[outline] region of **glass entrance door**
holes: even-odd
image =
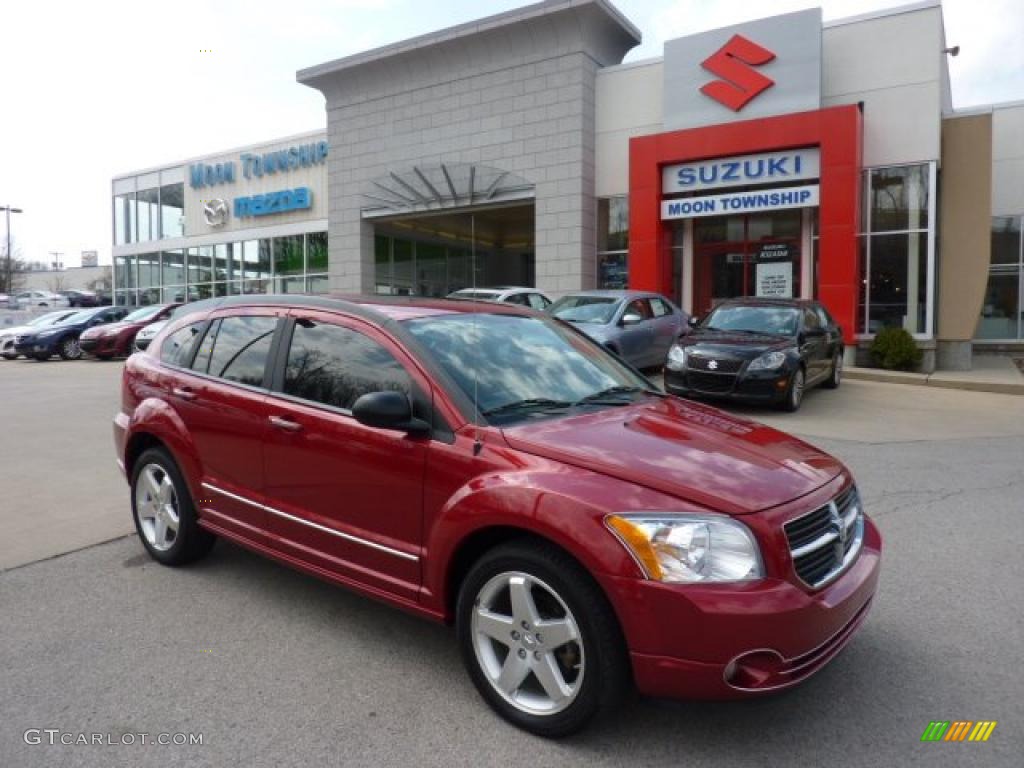
[[[802,214],[800,208],[766,213],[694,219],[694,275],[693,308],[696,313],[703,314],[725,299],[751,296],[789,298],[800,296]]]

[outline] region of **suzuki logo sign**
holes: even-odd
[[[663,129],[667,131],[713,125],[821,109],[821,62],[822,24],[820,7],[707,31],[665,42],[663,68]]]
[[[774,81],[753,69],[775,59],[775,53],[736,33],[728,42],[709,57],[701,62],[701,67],[722,79],[709,82],[700,88],[701,92],[731,109],[738,112],[750,101],[767,89],[774,85]]]

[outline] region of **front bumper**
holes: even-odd
[[[770,578],[748,584],[687,586],[613,576],[606,585],[622,622],[630,650],[635,682],[642,694],[673,698],[727,699],[767,693],[794,686],[818,671],[845,647],[865,619],[877,587],[880,568],[881,536],[872,522],[865,517],[864,544],[859,556],[837,580],[815,592],[784,579]]]
[[[741,369],[739,373],[715,373],[688,369],[684,371],[674,371],[666,367],[664,372],[665,390],[671,394],[684,397],[717,398],[746,402],[773,404],[784,402],[788,394],[792,373],[787,367],[774,371],[759,371],[749,372]]]
[[[44,338],[28,340],[16,344],[14,351],[18,354],[29,357],[41,354],[47,354],[51,356],[56,354],[57,342],[54,340]]]
[[[120,351],[119,336],[114,336],[104,337],[84,337],[80,338],[79,342],[81,350],[87,354],[99,357],[109,357],[117,355]]]

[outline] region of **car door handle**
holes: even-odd
[[[290,419],[279,416],[269,416],[269,422],[275,427],[290,432],[298,432],[303,429],[302,425]]]
[[[187,401],[194,401],[198,395],[189,387],[176,387],[171,390],[173,395]]]

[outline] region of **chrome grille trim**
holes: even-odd
[[[864,522],[861,500],[855,487],[851,487],[837,496],[827,504],[786,523],[783,527],[790,549],[791,557],[797,577],[805,584],[814,589],[824,587],[840,576],[858,556],[863,544]],[[807,542],[808,535],[813,537]]]

